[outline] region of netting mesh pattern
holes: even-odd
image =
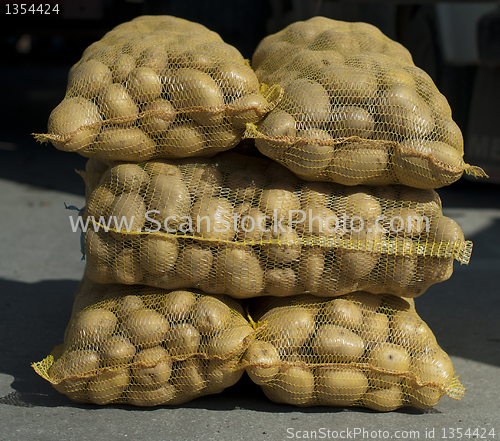
[[[284,167],[267,158],[250,158],[231,152],[224,152],[212,159],[157,160],[134,164],[117,164],[103,171],[94,165],[94,171],[86,172],[88,184],[94,186],[86,204],[85,217],[87,228],[83,240],[88,265],[87,276],[98,283],[143,284],[169,289],[193,287],[208,293],[228,294],[239,299],[265,295],[282,296],[307,293],[323,296],[341,295],[358,290],[412,297],[420,295],[431,285],[449,279],[453,270],[453,260],[468,263],[472,244],[465,240],[458,224],[442,214],[441,202],[435,190],[423,190],[400,186],[368,187],[349,187],[331,183],[317,183],[300,180]]]
[[[200,396],[218,393],[236,383],[245,371],[238,361],[253,338],[254,331],[244,316],[242,305],[235,300],[224,296],[210,296],[189,290],[170,291],[143,286],[99,285],[84,278],[76,294],[72,316],[65,332],[63,345],[55,348],[52,354],[42,361],[33,365],[37,373],[50,382],[60,392],[77,402],[88,402],[96,404],[125,403],[137,406],[174,405],[183,403]]]
[[[233,147],[241,140],[246,123],[257,123],[271,105],[261,92],[257,77],[237,49],[223,41],[219,35],[199,24],[171,16],[142,16],[114,28],[101,39],[87,48],[79,62],[70,69],[65,99],[50,113],[47,134],[36,136],[41,141],[51,141],[56,148],[107,161],[118,160],[139,162],[155,157],[171,157],[210,156]]]
[[[409,51],[398,43],[389,39],[378,28],[366,23],[349,23],[315,16],[309,20],[294,23],[277,33],[264,38],[254,52],[252,66],[260,82],[268,86],[281,88],[283,96],[277,108],[268,114],[262,124],[249,124],[245,137],[256,138],[256,144],[261,152],[285,165],[300,177],[314,181],[330,181],[348,185],[372,185],[401,184],[419,188],[438,188],[458,180],[465,171],[472,174],[483,174],[482,170],[465,164],[463,160],[463,139],[460,129],[453,120],[449,104],[426,73],[414,65]]]
[[[306,295],[283,299],[271,298],[253,299],[249,301],[257,333],[241,360],[250,378],[261,387],[268,398],[275,402],[301,406],[362,406],[381,411],[391,411],[404,406],[427,408],[436,405],[445,394],[460,399],[465,391],[454,373],[451,359],[439,346],[431,330],[416,312],[412,301],[389,295],[379,296],[364,292],[358,292],[331,299],[323,299]]]

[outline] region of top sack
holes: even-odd
[[[257,123],[270,105],[260,91],[257,77],[237,49],[225,43],[218,34],[199,24],[169,16],[143,16],[118,26],[86,49],[80,61],[70,69],[65,99],[50,114],[48,125],[49,134],[36,135],[40,141],[50,141],[58,149],[75,152],[106,162],[117,160],[138,162],[160,157],[210,156],[233,147],[241,140],[246,123]]]
[[[350,23],[319,17],[315,17],[307,21],[294,23],[281,31],[262,40],[253,56],[252,65],[260,82],[268,86],[282,87],[282,98],[276,109],[269,113],[261,124],[248,126],[245,136],[256,139],[256,145],[262,153],[285,165],[301,178],[314,181],[331,181],[346,185],[374,185],[401,184],[418,188],[438,188],[452,183],[460,178],[464,171],[475,175],[485,173],[463,162],[463,138],[459,128],[452,118],[450,106],[428,75],[413,64],[411,55],[403,46],[387,37],[378,28],[366,23]]]

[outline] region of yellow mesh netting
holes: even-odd
[[[463,138],[459,128],[452,118],[450,106],[428,75],[413,64],[409,51],[383,34],[378,28],[366,23],[350,23],[318,17],[306,21],[293,23],[281,31],[263,39],[253,55],[252,66],[260,82],[269,87],[281,87],[283,97],[276,109],[269,114],[261,124],[249,124],[245,136],[256,139],[256,145],[262,153],[279,162],[304,179],[315,181],[329,181],[349,185],[367,184],[372,185],[401,184],[419,188],[438,188],[456,181],[465,171],[470,174],[486,176],[480,168],[467,165],[463,160]]]
[[[239,299],[265,295],[282,296],[304,293],[326,296],[340,295],[358,290],[412,297],[420,295],[431,285],[448,279],[452,275],[454,258],[466,264],[470,257],[472,243],[464,240],[460,226],[442,214],[440,199],[435,191],[414,189],[402,186],[366,187],[347,187],[332,183],[316,183],[299,180],[284,167],[268,159],[246,157],[230,151],[210,159],[153,161],[136,164],[117,164],[103,171],[97,185],[96,172],[91,173],[94,187],[86,204],[84,246],[88,263],[87,276],[98,283],[144,284],[169,289],[193,287],[208,293],[228,294]]]
[[[76,295],[72,316],[66,330],[63,345],[55,348],[52,354],[42,361],[33,364],[35,371],[72,400],[98,404],[125,403],[137,406],[177,405],[203,395],[218,393],[237,382],[245,370],[238,362],[255,333],[245,318],[242,306],[238,301],[224,296],[207,296],[191,290],[170,291],[142,286],[99,285],[84,279]]]
[[[228,150],[236,145],[241,139],[246,123],[257,123],[266,111],[274,106],[261,91],[257,77],[237,49],[223,42],[219,35],[196,23],[169,16],[143,16],[118,26],[86,49],[80,61],[70,69],[66,97],[51,113],[48,124],[48,134],[36,134],[38,140],[51,142],[57,148],[106,161],[119,160],[139,162],[155,157],[213,156],[216,152]]]
[[[415,311],[413,302],[390,295],[379,296],[364,292],[358,292],[331,299],[321,299],[307,295],[282,299],[272,298],[252,300],[250,304],[254,327],[257,331],[256,339],[251,342],[242,360],[251,379],[258,384],[272,401],[300,406],[326,405],[331,406],[364,406],[380,411],[389,411],[406,406],[425,408],[435,406],[445,394],[460,399],[465,390],[454,374],[451,359],[439,346],[432,332]]]

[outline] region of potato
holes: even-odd
[[[372,135],[374,128],[374,120],[370,113],[361,107],[353,106],[339,106],[332,109],[331,118],[326,127],[326,129],[332,138],[357,137],[367,139]]]
[[[462,133],[458,125],[449,117],[438,117],[436,116],[434,132],[431,136],[438,142],[442,142],[452,147],[455,151],[461,155],[465,154],[464,153],[464,142]]]
[[[269,263],[282,263],[287,264],[300,257],[302,246],[302,241],[298,233],[292,229],[287,229],[284,231],[276,231],[266,232],[263,236],[262,240],[263,244],[261,247],[261,255],[266,258]]]
[[[125,395],[128,397],[127,403],[134,406],[145,407],[155,406],[163,404],[169,404],[176,396],[176,388],[172,385],[167,383],[163,386],[156,389],[151,389],[140,385],[132,384]]]
[[[274,269],[268,269],[265,273],[265,291],[267,295],[282,297],[290,296],[296,294],[302,290],[300,286],[297,283],[297,275],[293,269],[289,268],[278,268]]]
[[[223,177],[220,171],[212,167],[211,162],[207,162],[205,167],[201,159],[194,159],[192,164],[188,163],[186,170],[182,177],[184,182],[188,188],[189,194],[199,199],[208,198],[219,192],[223,182]]]
[[[453,269],[454,257],[442,258],[423,256],[417,260],[417,273],[422,274],[422,281],[424,285],[429,286],[433,284],[442,282],[449,279],[453,273]]]
[[[399,295],[407,292],[413,285],[417,266],[417,254],[413,243],[410,238],[397,237],[388,242],[386,252],[381,254],[380,259],[378,264],[380,277],[379,283],[383,285],[381,292],[392,293]]]
[[[325,322],[331,324],[329,323],[354,331],[360,330],[363,324],[363,315],[361,309],[352,301],[342,298],[334,298],[326,303],[324,307],[323,314]]]
[[[280,357],[274,345],[269,342],[256,340],[252,342],[249,346],[244,355],[242,361],[247,366],[246,371],[252,381],[259,386],[270,382],[278,374],[280,367]]]
[[[144,132],[150,136],[159,135],[166,131],[170,128],[176,117],[176,111],[172,104],[167,100],[160,98],[145,105],[142,110],[144,115],[140,121],[141,127]]]
[[[66,352],[63,356],[56,360],[54,364],[49,368],[48,374],[52,380],[59,381],[54,385],[55,389],[64,394],[76,394],[85,388],[88,381],[88,375],[92,375],[99,367],[99,354],[93,350],[79,350],[75,351]]]
[[[207,147],[207,139],[197,125],[191,121],[179,123],[173,123],[170,127],[168,131],[161,135],[161,136],[158,140],[158,149],[161,156],[175,157],[176,158],[195,156],[200,155],[203,150]]]
[[[136,251],[132,248],[124,248],[116,254],[112,270],[113,270],[114,282],[126,285],[140,284],[141,281],[144,275],[144,271],[141,266]]]
[[[401,407],[404,405],[404,396],[401,387],[398,385],[393,385],[388,388],[382,389],[372,389],[366,393],[363,399],[363,404],[364,406],[374,410],[383,412],[392,411]]]
[[[153,224],[151,229],[154,232],[160,228],[172,233],[176,231],[182,224],[183,217],[188,216],[191,205],[191,199],[187,187],[176,174],[169,174],[161,173],[152,175],[145,198],[148,210],[148,220],[154,220],[159,223]]]
[[[375,369],[368,373],[371,384],[377,388],[386,388],[392,385],[400,383],[403,374],[405,374],[409,371],[410,363],[410,356],[404,347],[393,343],[386,342],[375,345],[367,354],[368,363],[372,365]],[[380,373],[376,369],[380,369],[384,371],[394,372],[392,373]]]
[[[263,118],[269,105],[268,101],[261,95],[257,93],[250,93],[250,94],[237,98],[231,102],[231,106],[226,109],[226,116],[234,128],[239,129],[245,129],[247,123],[256,124]]]
[[[199,331],[192,325],[188,323],[180,323],[172,325],[166,336],[165,345],[172,356],[175,357],[187,358],[192,355],[197,353],[199,349],[201,338]]]
[[[208,361],[206,369],[206,376],[207,386],[204,392],[207,394],[213,393],[211,394],[222,392],[222,390],[235,384],[240,380],[244,372],[242,368],[237,366],[237,360],[224,360],[212,359]]]
[[[107,86],[111,85],[112,81],[112,75],[110,70],[103,62],[93,59],[74,66],[70,71],[68,78],[68,82],[67,91],[71,91],[72,94],[84,97],[90,99],[95,98],[100,95],[101,91]]]
[[[207,383],[205,378],[203,366],[201,360],[196,358],[190,358],[184,361],[178,362],[175,372],[175,377],[172,381],[178,391],[177,399],[181,402],[183,400],[187,400],[201,392],[206,387]]]
[[[139,162],[149,160],[155,153],[156,146],[153,140],[148,137],[143,131],[136,127],[123,128],[119,127],[106,127],[100,132],[95,141],[95,149],[92,156],[103,161],[117,160]]]
[[[263,67],[268,68],[271,60],[273,62],[277,54],[281,57],[285,58],[288,55],[296,52],[296,46],[290,43],[283,41],[277,41],[270,36],[269,36],[261,40],[253,54],[252,59],[252,67],[255,71],[262,70]]]
[[[363,339],[352,331],[337,325],[327,323],[320,326],[317,331],[311,343],[312,347],[325,363],[349,363],[359,361],[364,352],[364,344]]]
[[[375,73],[352,66],[325,66],[320,72],[317,80],[320,85],[325,89],[332,101],[336,103],[340,102],[353,105],[366,105],[372,103],[376,96],[378,84]],[[325,119],[327,122],[330,118]]]
[[[172,66],[172,61],[181,68],[191,68],[196,69],[203,72],[208,73],[213,70],[216,63],[216,61],[213,55],[205,51],[195,50],[186,50],[178,54],[171,62]]]
[[[396,150],[393,156],[394,170],[399,183],[416,188],[438,188],[453,183],[463,175],[464,165],[462,154],[449,145],[442,142],[423,140],[415,140],[411,139],[401,143],[400,148]]]
[[[104,367],[125,366],[131,362],[136,353],[136,349],[128,339],[120,335],[113,335],[102,344],[101,360]]]
[[[239,214],[238,218],[237,232],[236,236],[237,240],[249,245],[257,245],[263,239],[266,228],[267,230],[266,219],[267,221],[266,215],[257,208],[249,208],[249,209]]]
[[[165,86],[170,100],[177,110],[182,112],[186,112],[187,116],[195,121],[202,126],[206,126],[219,124],[222,120],[223,114],[224,101],[222,92],[215,80],[205,73],[194,69],[178,69],[168,78]]]
[[[277,224],[279,223],[284,226],[291,220],[296,219],[298,212],[300,209],[300,201],[296,194],[293,191],[293,187],[281,184],[272,184],[262,191],[259,207],[264,213],[272,218],[273,223]]]
[[[118,322],[117,317],[110,311],[101,308],[86,310],[79,314],[72,320],[67,332],[67,340],[64,342],[67,348],[73,347],[83,349],[96,343],[105,341],[113,334]]]
[[[127,337],[136,347],[144,349],[148,348],[152,348],[162,343],[170,327],[168,322],[163,315],[156,311],[149,309],[141,309],[129,313],[120,325],[120,330],[123,336]]]
[[[111,120],[112,123],[122,126],[129,126],[133,125],[138,117],[139,109],[128,93],[126,88],[121,84],[114,83],[104,88],[98,98],[97,101],[105,120]]]
[[[327,92],[322,85],[315,81],[307,79],[296,79],[285,85],[283,99],[278,106],[278,108],[292,115],[299,125],[306,129],[319,128],[324,122],[328,121],[330,110],[330,100]]]
[[[369,146],[363,142],[358,142],[339,147],[333,153],[330,164],[327,168],[326,173],[329,180],[339,183],[343,185],[352,186],[364,184],[385,185],[393,182],[393,178],[389,176],[388,172],[389,166],[389,155],[387,147]]]
[[[287,168],[305,180],[314,178],[329,165],[334,153],[334,147],[324,143],[332,139],[326,131],[318,129],[298,130],[296,135],[300,140],[283,155]]]
[[[137,60],[137,67],[146,67],[154,70],[157,74],[161,74],[167,66],[168,62],[168,54],[164,47],[158,46],[150,46],[145,49],[140,55]]]
[[[242,320],[240,324],[233,324],[216,334],[210,335],[206,343],[206,352],[210,357],[218,358],[216,359],[228,358],[242,353],[248,344],[248,336],[254,331],[248,322]]]
[[[299,406],[306,406],[310,404],[313,399],[314,393],[314,376],[312,371],[308,367],[296,366],[282,366],[280,371],[272,382],[261,386],[263,391],[270,400],[274,402],[294,405]]]
[[[114,401],[120,397],[129,384],[130,380],[130,370],[127,368],[116,371],[104,371],[95,378],[88,381],[88,396],[90,401],[95,404],[104,405]]]
[[[318,248],[305,248],[302,252],[300,257],[298,271],[298,281],[299,285],[303,286],[305,290],[313,294],[317,293],[320,288],[324,267],[324,254],[322,249]]]
[[[398,207],[396,208],[390,208],[384,211],[385,218],[379,223],[380,227],[384,229],[391,235],[400,235],[406,237],[424,237],[430,228],[430,219],[418,214],[418,212],[414,209],[403,207]]]
[[[139,104],[146,104],[155,101],[160,95],[162,91],[162,85],[160,79],[155,70],[149,67],[138,67],[131,72],[126,83],[129,95]]]
[[[141,297],[134,295],[125,295],[124,297],[122,293],[122,297],[123,296],[116,306],[115,311],[118,318],[121,322],[125,320],[128,315],[133,312],[140,310],[144,308],[144,303]],[[123,292],[122,286],[120,289]]]
[[[173,270],[179,251],[177,239],[170,237],[161,237],[150,235],[148,235],[146,239],[141,242],[140,262],[142,267],[147,271],[154,274],[163,274]]]
[[[348,249],[338,248],[335,254],[337,264],[336,268],[340,271],[339,280],[341,275],[346,284],[357,283],[362,279],[368,277],[371,272],[376,266],[380,256],[380,247],[379,243],[382,237],[382,233],[375,229],[369,230],[370,227],[364,227],[367,228],[357,233],[348,233],[344,238],[345,243],[351,242],[352,246],[357,248],[352,250]],[[339,288],[343,285],[339,282]]]
[[[194,236],[198,237],[208,244],[230,241],[233,240],[235,234],[233,218],[233,206],[226,198],[212,198],[208,200],[197,200],[193,205],[191,209],[190,216],[195,228]]]
[[[301,222],[296,224],[297,231],[304,237],[312,238],[312,236],[318,236],[323,239],[331,239],[342,234],[342,231],[339,231],[340,227],[340,222],[335,213],[335,212],[325,207],[318,206],[320,207],[307,208],[305,211],[305,219]],[[316,245],[319,241],[314,241]],[[322,243],[324,247],[324,241],[322,240]]]
[[[234,147],[242,140],[242,129],[236,129],[225,119],[218,125],[205,127],[203,130],[206,140],[207,147],[206,151],[201,153],[200,156],[212,157],[217,153],[232,149]]]
[[[359,43],[355,35],[352,34],[347,28],[341,27],[340,23],[339,21],[338,26],[336,22],[335,26],[325,30],[317,36],[313,45],[315,47],[327,48],[338,51],[346,55],[353,55],[361,50]]]
[[[264,288],[264,272],[260,265],[258,258],[251,249],[231,248],[227,248],[219,251],[217,258],[217,263],[216,267],[219,275],[224,277],[225,286],[231,296],[238,298],[244,298],[253,297],[261,293]]]
[[[325,254],[324,270],[322,274],[318,291],[314,294],[322,297],[337,296],[350,293],[358,290],[359,279],[352,277],[356,276],[356,272],[365,269],[367,263],[371,264],[372,255],[368,253],[364,253],[360,251],[351,251],[338,249],[337,253],[329,252]]]
[[[331,406],[340,406],[344,407],[351,406],[362,398],[368,388],[368,381],[364,372],[357,368],[353,367],[342,368],[342,367],[336,368],[320,368],[316,370],[316,390],[317,398],[321,404]]]
[[[149,181],[149,177],[148,173],[144,171],[142,167],[134,164],[120,164],[109,168],[101,177],[101,184],[104,184],[115,195],[128,192],[138,192],[146,186]]]
[[[308,308],[297,306],[285,306],[272,309],[262,316],[259,321],[268,325],[262,331],[261,340],[272,343],[277,349],[280,354],[289,354],[297,350],[311,337],[315,330],[315,323],[314,316]]]
[[[94,142],[99,133],[102,119],[99,113],[97,106],[91,101],[78,96],[64,99],[51,113],[48,120],[48,132],[59,137],[56,139],[51,139],[51,143],[58,149],[66,151],[77,151],[84,150]]]
[[[212,73],[212,77],[220,88],[226,102],[231,102],[235,99],[253,93],[257,93],[259,90],[259,83],[257,78],[252,69],[243,64],[231,63],[224,63],[217,66]]]
[[[288,113],[277,109],[270,113],[267,116],[259,126],[258,129],[264,136],[273,137],[287,137],[292,138],[296,136],[295,118]],[[255,145],[262,154],[273,159],[281,158],[289,144],[285,142],[266,140],[257,138],[255,141]]]
[[[192,309],[192,324],[197,328],[200,333],[207,335],[211,335],[218,334],[220,331],[229,327],[233,319],[232,317],[231,310],[225,303],[211,296],[203,296],[198,299]]]
[[[434,335],[428,326],[415,312],[410,310],[411,311],[402,311],[398,312],[391,317],[390,324],[391,338],[393,342],[405,348],[410,352],[417,351],[424,351],[426,347],[430,346],[436,342]]]
[[[166,318],[170,322],[182,321],[190,318],[192,313],[192,309],[196,301],[196,297],[192,292],[181,290],[173,291],[167,294],[162,301],[159,310]]]
[[[338,218],[343,218],[344,213],[346,216],[346,226],[348,230],[354,226],[356,229],[361,227],[359,219],[360,217],[363,221],[365,228],[370,226],[369,224],[374,221],[377,217],[381,215],[381,207],[377,199],[361,190],[341,199],[338,206],[337,212]],[[356,215],[359,218],[355,218]]]
[[[434,119],[430,108],[414,89],[403,85],[397,85],[381,93],[381,105],[379,111],[379,117],[386,125],[387,130],[405,137],[412,138],[418,137],[423,138],[432,132],[434,125]]]
[[[416,381],[413,379],[406,380],[406,391],[409,397],[412,406],[422,409],[428,408],[436,405],[443,396],[453,377],[453,365],[449,357],[442,349],[432,351],[428,354],[413,357],[411,362],[410,371],[416,376]]]
[[[365,345],[370,348],[377,344],[386,342],[389,336],[389,319],[386,314],[374,312],[369,312],[363,318],[363,322],[358,332],[361,337],[365,341]]]
[[[110,266],[104,265],[97,260],[89,258],[86,265],[85,274],[88,278],[94,282],[102,284],[114,283],[115,279],[113,270]]]
[[[213,261],[213,255],[210,249],[201,247],[201,246],[195,244],[193,245],[188,245],[180,252],[176,262],[176,273],[187,280],[191,283],[197,283],[209,277],[210,271]]]
[[[113,249],[111,239],[106,233],[100,232],[96,232],[94,229],[90,228],[84,233],[83,240],[83,247],[85,255],[88,260],[94,260],[98,264],[105,264],[109,265],[108,260],[110,256],[110,249]]]
[[[107,217],[109,213],[109,210],[114,201],[115,197],[114,193],[107,187],[99,186],[93,191],[91,195],[87,200],[85,212],[86,216],[93,216],[97,221],[102,216]]]
[[[123,53],[118,55],[115,61],[111,67],[112,75],[114,83],[120,83],[122,84],[126,82],[129,76],[136,66],[136,62],[134,57],[129,54]]]
[[[156,346],[142,350],[135,355],[131,371],[136,383],[151,389],[156,389],[166,385],[171,376],[172,370],[172,360],[168,352],[162,346]]]
[[[460,227],[453,219],[443,216],[432,218],[430,225],[428,236],[430,241],[431,240],[435,243],[444,247],[457,244],[464,241],[464,236]]]

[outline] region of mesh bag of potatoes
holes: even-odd
[[[84,156],[105,160],[143,161],[154,157],[171,157],[210,156],[233,147],[241,140],[246,123],[259,121],[270,105],[262,93],[256,76],[237,49],[223,42],[219,35],[196,23],[169,16],[143,16],[118,26],[85,50],[81,59],[70,70],[65,98],[51,113],[48,123],[48,134],[35,134],[38,140],[51,142],[57,148],[66,151],[75,151]]]
[[[444,395],[460,399],[464,390],[454,373],[451,359],[439,346],[433,333],[416,312],[412,301],[389,295],[379,296],[363,292],[356,292],[328,300],[306,295],[284,299],[270,298],[254,299],[251,303],[257,334],[243,356],[242,363],[253,382],[261,386],[266,396],[274,402],[302,406],[362,406],[381,411],[390,411],[406,406],[425,408],[435,406]]]
[[[299,176],[307,180],[336,182],[345,185],[372,185],[401,184],[419,188],[439,188],[458,180],[464,172],[484,176],[483,170],[463,163],[463,138],[459,128],[452,118],[450,106],[428,75],[413,64],[411,55],[403,46],[385,36],[378,28],[366,23],[350,23],[318,17],[306,21],[293,23],[281,31],[263,39],[253,54],[252,65],[259,80],[269,87],[281,87],[283,96],[277,107],[258,125],[249,124],[245,137],[256,138],[256,145],[263,154],[285,165]]]
[[[223,296],[210,296],[184,290],[170,291],[141,286],[99,285],[84,278],[76,294],[72,315],[64,336],[64,344],[58,347],[45,360],[33,364],[35,371],[54,386],[60,392],[77,402],[88,402],[96,404],[123,403],[139,406],[174,405],[183,403],[203,395],[219,393],[236,383],[245,371],[238,362],[252,338],[254,331],[243,315],[242,306],[236,300]]]
[[[448,279],[452,275],[454,258],[466,264],[470,257],[472,243],[465,240],[458,224],[442,214],[440,198],[434,190],[415,189],[403,186],[366,187],[302,181],[284,167],[267,158],[249,158],[233,152],[224,152],[211,159],[158,160],[135,164],[117,164],[105,170],[87,202],[83,223],[88,223],[83,239],[87,263],[87,277],[99,283],[142,284],[166,289],[197,288],[206,293],[227,294],[236,298],[247,298],[266,295],[281,296],[309,293],[319,296],[336,296],[359,290],[410,297],[418,296],[431,285]]]

